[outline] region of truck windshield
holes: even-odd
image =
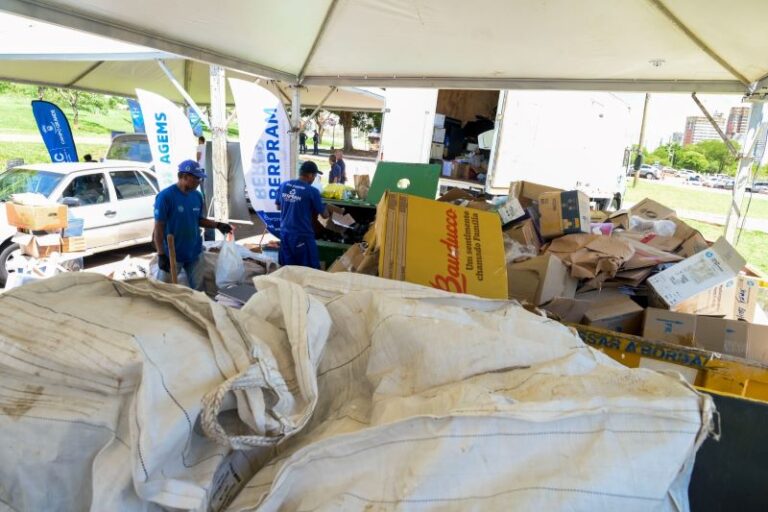
[[[5,201],[9,200],[12,194],[21,193],[38,193],[48,197],[63,178],[63,174],[26,169],[13,169],[0,174],[0,201]]]
[[[153,160],[149,144],[146,140],[121,140],[115,139],[112,143],[108,151],[106,158],[108,160],[126,160],[149,163]]]

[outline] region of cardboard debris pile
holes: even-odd
[[[693,346],[768,363],[768,280],[745,274],[745,260],[723,238],[710,245],[699,232],[677,217],[675,211],[648,198],[628,209],[610,213],[590,211],[588,197],[578,191],[565,191],[525,181],[511,183],[508,197],[487,200],[463,190],[452,189],[435,201],[387,191],[378,204],[376,219],[363,244],[356,244],[332,265],[330,272],[347,271],[375,275],[488,298],[510,298],[542,308],[563,321],[584,324],[682,345]]]

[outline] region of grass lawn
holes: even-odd
[[[757,231],[751,231],[743,230],[735,246],[738,251],[747,261],[750,266],[759,271],[764,275],[768,276],[768,237],[768,233]],[[716,225],[687,219],[684,219],[687,224],[700,231],[707,240],[714,241],[719,237],[723,235],[723,226]]]
[[[730,194],[719,193],[705,188],[688,186],[688,187],[664,185],[647,180],[640,179],[636,188],[631,187],[631,178],[627,190],[627,202],[635,203],[647,197],[673,209],[701,212],[726,216],[731,200]],[[768,219],[768,200],[760,197],[754,197],[749,210],[749,217],[756,219]]]
[[[26,133],[37,134],[38,130],[32,113],[31,104],[33,98],[14,94],[0,94],[0,133]],[[127,110],[112,110],[101,112],[92,112],[81,110],[79,116],[79,126],[73,129],[75,135],[110,135],[111,131],[133,132],[131,118]],[[67,116],[72,123],[73,114],[68,105],[57,103]]]
[[[50,162],[50,157],[42,141],[37,143],[0,142],[0,171],[4,171],[8,160],[22,157],[25,163],[46,163]],[[105,156],[108,146],[95,144],[77,144],[78,155],[82,161],[83,155],[90,153],[96,161]]]

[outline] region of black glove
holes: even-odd
[[[170,262],[169,257],[165,254],[160,253],[162,254],[158,254],[158,265],[159,269],[167,273],[170,272]]]
[[[228,223],[217,222],[216,225],[216,229],[218,229],[222,234],[226,235],[232,232],[233,229],[231,225],[227,224]]]

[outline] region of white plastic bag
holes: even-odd
[[[632,216],[630,219],[630,231],[653,233],[660,236],[673,236],[676,230],[676,225],[673,221],[667,220],[650,220],[637,216]]]
[[[215,275],[215,280],[216,284],[219,289],[242,283],[245,278],[245,267],[239,252],[237,245],[229,235],[228,238],[222,245],[217,261]]]

